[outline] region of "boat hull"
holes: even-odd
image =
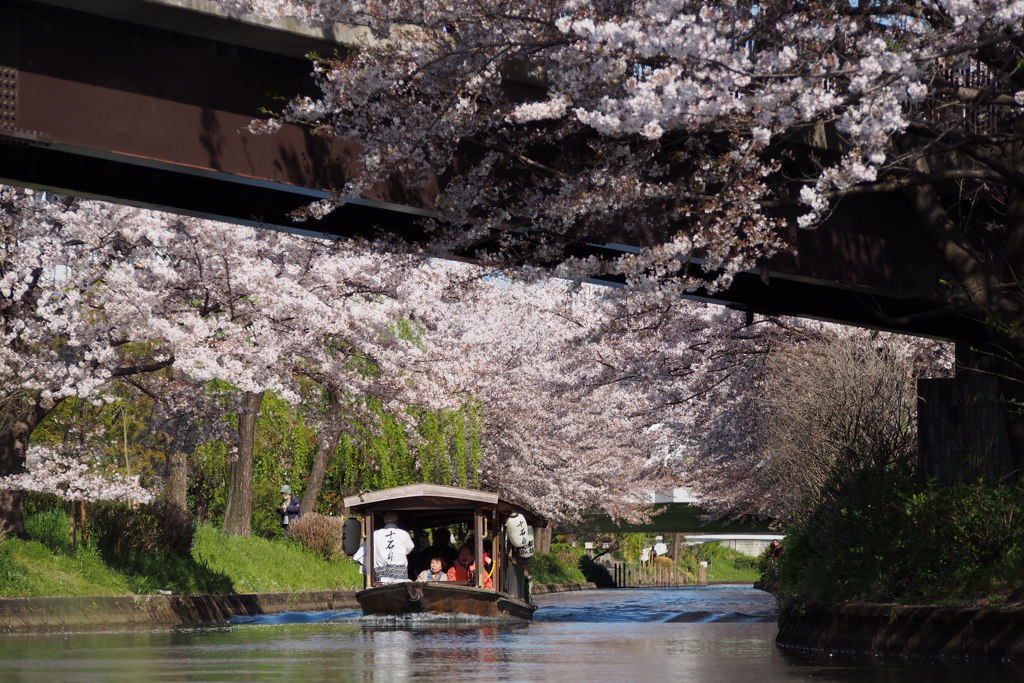
[[[500,592],[469,586],[445,583],[405,582],[377,586],[358,592],[355,596],[365,615],[397,615],[421,613],[444,614],[465,614],[485,617],[531,619],[537,606]]]

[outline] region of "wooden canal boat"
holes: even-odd
[[[432,484],[415,484],[345,497],[344,504],[351,512],[362,516],[361,526],[352,518],[346,524],[345,552],[354,553],[362,541],[366,587],[355,595],[365,615],[397,615],[417,613],[458,614],[503,618],[531,619],[536,606],[530,602],[527,563],[533,549],[533,528],[546,526],[546,520],[521,506],[489,492]],[[485,551],[493,562],[488,577],[493,588],[485,588],[484,572],[476,572],[469,581],[424,582],[411,580],[424,564],[426,548],[417,547],[409,557],[410,577],[400,579],[381,576],[372,566],[374,533],[385,526],[385,514],[396,520],[397,527],[423,539],[428,530],[456,527],[472,531],[475,567],[484,567]]]

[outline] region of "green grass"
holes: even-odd
[[[176,594],[223,594],[233,592],[230,578],[221,573],[211,570],[191,557],[168,552],[135,552],[129,551],[106,559],[108,566],[124,575],[133,594],[152,594],[160,590],[168,590]]]
[[[15,538],[8,538],[0,542],[0,597],[84,596],[123,595],[131,593],[128,581],[123,575],[106,566],[97,551],[84,548],[55,552],[39,541],[26,541]]]
[[[738,567],[734,560],[726,559],[718,559],[709,562],[708,571],[708,581],[725,581],[741,583],[755,583],[760,577],[760,573],[756,567],[744,562]]]
[[[245,538],[223,534],[213,527],[201,526],[196,531],[192,552],[193,558],[197,563],[228,578],[234,591],[240,593],[310,591],[360,588],[363,582],[357,564],[346,558],[328,561],[320,555],[286,539]]]
[[[703,543],[696,548],[696,552],[681,559],[680,564],[696,576],[699,561],[708,561],[707,577],[709,581],[745,583],[755,583],[761,576],[758,558],[751,557],[730,548],[724,547],[718,542]]]
[[[92,596],[150,594],[167,589],[177,594],[210,594],[311,591],[362,588],[362,579],[356,564],[346,557],[328,561],[323,556],[286,539],[245,538],[225,535],[209,525],[196,528],[190,557],[165,551],[127,551],[106,557],[94,547],[72,547],[67,540],[67,515],[62,511],[48,511],[26,516],[26,530],[35,538],[26,541],[13,537],[0,540],[0,597]]]

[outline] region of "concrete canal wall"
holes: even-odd
[[[223,623],[233,616],[250,616],[291,611],[358,611],[359,607],[354,590],[259,594],[114,596],[80,597],[19,598],[0,599],[0,633],[20,631],[58,631],[108,627],[146,626],[168,627]],[[563,584],[534,584],[533,594],[542,594],[595,588],[594,584]]]
[[[597,587],[595,583],[553,583],[549,584],[533,584],[531,587],[531,594],[535,595],[573,591],[584,590],[591,590]]]
[[[810,604],[790,608],[780,613],[778,633],[776,643],[780,648],[809,652],[826,653],[866,654],[905,657],[914,659],[981,660],[1011,663],[1024,663],[1024,608],[933,607],[866,604]]]
[[[293,611],[359,610],[354,591],[322,591],[291,593],[210,595],[169,595],[27,598],[0,599],[0,632],[50,630],[76,630],[81,628],[139,626],[160,626],[167,627],[225,622],[231,616],[248,616]]]

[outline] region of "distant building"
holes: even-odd
[[[670,491],[662,492],[654,492],[652,495],[652,502],[656,504],[663,503],[682,503],[695,504],[699,502],[694,494],[684,487],[677,487]]]

